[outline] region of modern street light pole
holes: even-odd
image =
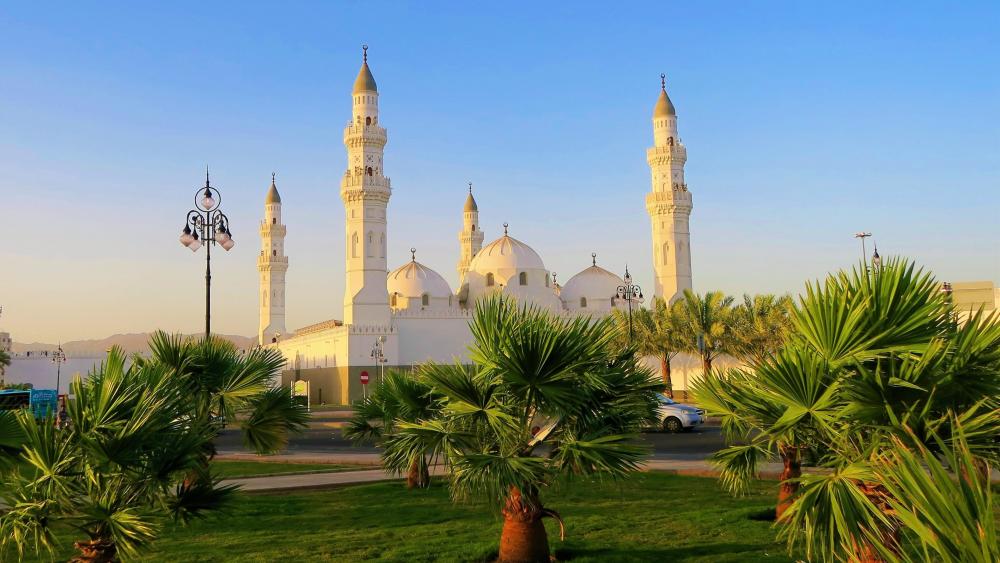
[[[630,341],[633,337],[632,316],[632,305],[633,301],[640,304],[642,303],[644,299],[640,286],[632,283],[632,279],[626,264],[626,268],[623,280],[625,285],[618,286],[617,291],[616,298],[619,303],[623,300],[627,303],[628,311],[629,335]],[[591,256],[596,260],[596,255]]]
[[[211,328],[211,247],[217,243],[228,252],[235,244],[231,236],[228,217],[219,208],[222,200],[220,191],[210,186],[209,173],[206,167],[206,183],[204,187],[197,190],[195,196],[195,208],[189,211],[185,220],[185,226],[179,239],[182,245],[195,252],[204,245],[206,249],[206,265],[205,286],[206,294],[205,317],[205,339],[209,340]]]
[[[859,232],[854,235],[855,238],[861,238],[862,256],[862,261],[865,267],[867,272],[868,265],[867,260],[867,256],[865,246],[865,239],[872,236],[872,232]]]

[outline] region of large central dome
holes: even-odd
[[[503,270],[544,270],[545,266],[539,255],[528,245],[506,234],[482,248],[476,255],[470,265],[470,269],[480,273],[495,272]]]

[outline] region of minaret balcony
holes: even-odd
[[[653,215],[678,213],[683,214],[689,214],[693,206],[690,191],[677,191],[666,192],[658,191],[647,194],[646,199],[646,207],[648,212]]]
[[[353,189],[369,189],[379,191],[390,191],[390,179],[386,177],[377,175],[371,176],[364,174],[354,174],[347,172],[342,179],[342,190]]]
[[[673,146],[660,146],[652,147],[647,149],[647,161],[651,166],[655,165],[668,163],[673,161],[686,162],[687,157],[686,148],[682,145],[675,145]]]
[[[344,131],[344,141],[345,145],[355,144],[358,142],[381,145],[385,145],[387,141],[387,134],[385,129],[377,125],[359,125],[349,124]]]
[[[277,224],[261,221],[259,231],[262,237],[268,236],[271,237],[284,237],[287,232],[286,226],[282,224]]]

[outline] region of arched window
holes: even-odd
[[[358,236],[357,232],[352,233],[351,246],[351,255],[354,259],[358,257],[358,248],[357,250],[358,242]]]
[[[547,271],[545,278],[545,285],[546,287],[550,287],[550,275]]]
[[[386,246],[385,235],[383,232],[380,236],[380,252],[379,257],[381,258],[385,258],[386,256]]]
[[[374,257],[374,236],[372,231],[369,231],[367,239],[366,256],[369,257]]]
[[[493,273],[488,273],[486,276],[486,284],[488,287],[496,285],[495,284],[495,278]]]
[[[372,121],[371,117],[366,117],[365,122],[366,125],[371,125]]]
[[[472,232],[475,232],[476,228],[475,224],[472,224],[471,229]]]
[[[276,257],[277,253],[276,250],[272,250],[272,256]]]
[[[276,224],[276,217],[273,217],[272,220],[272,224]]]
[[[662,265],[668,265],[670,261],[669,262],[669,257],[670,247],[669,242],[664,242],[662,248]]]
[[[449,295],[448,302],[449,307],[453,306],[453,296],[451,295]]]
[[[366,174],[369,176],[373,176],[373,171],[372,167],[367,167],[366,170]]]
[[[394,292],[391,296],[390,300],[390,304],[393,308],[397,307],[397,294]]]
[[[581,297],[580,300],[580,307],[582,308],[586,308],[587,306],[587,301],[586,297]]]
[[[421,305],[425,307],[430,305],[430,299],[429,294],[425,293],[421,295]]]
[[[519,275],[519,285],[524,286],[528,285],[527,284],[527,273],[522,271]]]

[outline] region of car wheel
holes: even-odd
[[[674,417],[667,417],[663,422],[663,429],[668,432],[673,433],[678,433],[683,430],[683,426],[681,422],[678,418]]]

